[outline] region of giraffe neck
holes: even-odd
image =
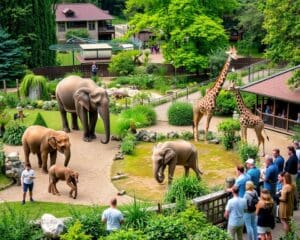
[[[236,96],[237,104],[240,114],[241,114],[247,110],[247,107],[245,105],[239,90],[238,89],[234,89],[235,94]]]
[[[215,94],[216,96],[219,93],[225,81],[229,67],[230,66],[231,58],[232,57],[228,56],[227,60],[224,65],[222,70],[215,84],[211,89],[211,92]]]

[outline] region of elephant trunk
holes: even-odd
[[[70,146],[68,146],[64,151],[65,158],[64,165],[66,167],[67,167],[71,156]]]
[[[101,138],[101,143],[106,144],[109,142],[110,138],[110,119],[109,108],[109,104],[108,102],[106,103],[101,105],[98,109],[98,113],[101,117],[103,121],[105,133],[105,140],[102,140]]]
[[[158,183],[163,183],[165,177],[164,175],[164,171],[165,167],[162,165],[160,166],[155,166],[154,170],[154,174],[155,178]]]

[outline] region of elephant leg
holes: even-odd
[[[70,114],[72,115],[72,129],[75,130],[79,130],[77,118],[77,114],[75,113]]]
[[[48,193],[52,193],[52,182],[50,180],[48,188]]]
[[[38,159],[38,163],[40,169],[42,166],[42,162],[41,153],[37,153]]]
[[[47,164],[48,153],[47,152],[43,152],[41,155],[42,159],[42,168],[44,173],[48,173]]]
[[[176,167],[176,163],[172,164],[173,163],[169,164],[168,171],[168,184],[171,185],[173,179],[174,173]]]
[[[23,146],[24,153],[25,157],[25,164],[31,163],[29,161],[30,149],[28,145],[26,144],[28,143],[24,143]]]
[[[84,133],[83,140],[87,142],[91,141],[90,140],[89,135],[89,128],[88,119],[87,110],[81,106],[79,105],[77,105],[77,112],[82,124]]]
[[[60,100],[58,99],[57,98],[58,102],[58,106],[60,113],[62,121],[63,126],[63,130],[66,132],[70,132],[70,129],[68,123],[67,117],[67,113],[64,108]]]
[[[57,151],[52,151],[54,152],[50,152],[50,166],[54,165],[56,162],[57,155]]]
[[[189,173],[189,166],[184,166],[185,172],[185,177],[188,177]]]
[[[90,122],[89,129],[89,135],[91,139],[96,139],[95,131],[95,127],[97,122],[97,113],[95,112],[89,112],[89,118]]]
[[[72,197],[73,197],[72,194],[74,190],[75,192],[75,187],[71,182],[67,181],[67,184],[71,189],[69,193],[69,196]]]

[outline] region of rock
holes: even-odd
[[[151,132],[146,130],[143,130],[139,131],[136,135],[136,139],[137,141],[150,142],[155,142],[156,140],[157,133],[155,132]]]
[[[219,144],[220,142],[220,140],[216,138],[208,141],[210,142],[208,143]]]
[[[167,138],[174,139],[175,139],[179,138],[179,134],[176,132],[172,131],[167,133]]]
[[[116,194],[120,196],[127,194],[126,193],[126,191],[125,190],[121,190]]]
[[[55,238],[56,238],[62,233],[64,229],[64,225],[63,221],[57,218],[50,214],[44,214],[41,218],[41,227],[46,237]]]
[[[112,141],[121,141],[121,138],[118,136],[112,135],[111,138]]]
[[[4,169],[5,167],[5,174],[6,176],[11,178],[16,182],[18,186],[21,185],[20,179],[21,175],[21,174],[24,169],[23,163],[19,160],[19,154],[16,152],[11,152],[13,153],[9,153],[6,157],[5,164]]]
[[[117,180],[122,179],[127,177],[127,175],[125,174],[120,174],[115,176],[114,176],[110,179],[113,180]]]
[[[123,160],[124,158],[124,157],[123,153],[119,152],[118,152],[115,156],[113,160]]]

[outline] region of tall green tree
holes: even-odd
[[[214,50],[218,48],[224,48],[227,44],[227,36],[222,25],[221,17],[225,12],[229,12],[237,6],[236,0],[229,0],[225,2],[214,0],[209,1],[207,0],[202,1],[194,0],[168,0],[164,1],[154,0],[143,1],[133,0],[127,0],[125,14],[131,18],[130,24],[131,28],[130,35],[143,29],[150,29],[156,36],[160,43],[163,53],[165,59],[177,68],[182,66],[192,72],[196,72],[201,69],[207,68],[209,64],[209,60],[208,55]]]
[[[0,9],[0,25],[15,39],[19,42],[19,44],[25,48],[28,57],[26,62],[29,67],[33,67],[49,65],[53,65],[55,62],[55,51],[50,51],[48,47],[56,42],[55,27],[55,18],[52,4],[54,0],[1,0]]]
[[[293,64],[300,64],[300,17],[299,13],[300,5],[300,0],[266,0],[266,4],[264,12],[265,19],[263,25],[267,33],[263,41],[267,44],[266,56],[275,62],[283,61],[287,61]]]
[[[24,48],[19,46],[18,42],[15,40],[11,38],[11,36],[0,27],[0,79],[3,80],[10,81],[14,81],[18,78],[19,79],[23,76],[24,72]]]

